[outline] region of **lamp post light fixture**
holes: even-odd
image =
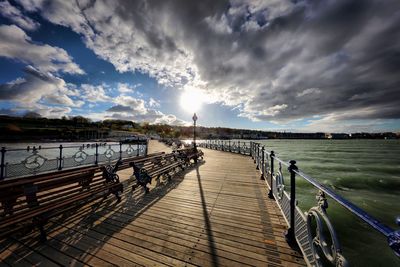
[[[197,149],[196,142],[196,122],[198,118],[196,114],[195,112],[192,118],[194,123],[193,132],[193,141],[194,149]]]

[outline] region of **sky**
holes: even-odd
[[[262,130],[308,132],[362,132],[400,131],[400,1],[396,0],[264,0],[199,1],[177,0],[132,1],[100,0],[22,0],[8,1],[0,0],[0,115],[21,115],[33,111],[45,117],[84,116],[93,120],[116,119],[177,125],[191,125],[193,112],[197,112],[198,124],[205,126],[258,129]]]

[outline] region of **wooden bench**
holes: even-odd
[[[141,162],[135,161],[130,164],[133,169],[133,174],[136,180],[136,184],[131,187],[134,191],[138,186],[142,186],[147,194],[150,189],[146,186],[151,183],[153,179],[157,179],[159,181],[162,176],[166,177],[167,179],[171,179],[171,173],[176,172],[177,169],[183,169],[184,162],[178,158],[174,152],[169,154],[165,154],[158,157],[154,157]]]
[[[79,206],[99,198],[105,198],[112,193],[116,196],[118,201],[122,200],[119,195],[123,189],[116,172],[123,161],[119,161],[113,166],[96,166],[83,168],[44,175],[40,175],[18,179],[0,181],[0,237],[6,236],[17,231],[24,229],[32,230],[35,226],[39,228],[41,240],[46,240],[46,235],[44,227],[48,220],[52,217],[60,215],[69,210],[75,209]]]
[[[177,155],[177,157],[185,161],[187,163],[185,164],[190,164],[192,159],[195,162],[193,163],[197,163],[198,159],[203,159],[204,153],[199,149],[191,147],[192,148],[180,149],[176,151]]]

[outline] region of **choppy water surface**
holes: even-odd
[[[384,223],[395,229],[400,229],[395,223],[395,217],[400,215],[400,140],[265,140],[259,142],[264,144],[268,151],[274,150],[276,155],[283,160],[296,160],[299,168],[322,183],[331,187],[338,193],[354,203]],[[329,206],[328,213],[339,235],[345,257],[349,259],[352,266],[400,266],[400,259],[396,258],[388,246],[385,238],[330,199],[328,199]],[[305,212],[310,207],[316,204],[315,197],[317,190],[298,177],[297,182],[297,198],[300,206]],[[290,183],[289,177],[285,167],[283,168],[286,184]]]

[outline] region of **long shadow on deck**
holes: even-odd
[[[205,228],[208,240],[212,261],[213,266],[219,266],[217,251],[216,251],[214,238],[211,224],[210,219],[208,214],[206,202],[201,182],[201,178],[198,165],[197,167],[196,165],[196,170],[197,182],[198,180],[200,194],[203,213],[205,224]]]
[[[78,265],[89,262],[94,257],[97,261],[95,254],[106,245],[115,247],[102,252],[111,255],[110,263],[120,265],[133,265],[134,263],[129,261],[128,257],[124,259],[124,255],[118,255],[119,245],[126,249],[132,249],[132,253],[142,250],[152,250],[157,245],[150,243],[144,239],[140,239],[132,236],[114,235],[126,228],[130,231],[141,232],[142,229],[138,227],[126,227],[132,222],[182,182],[185,174],[196,168],[198,175],[199,185],[201,185],[198,169],[199,165],[204,163],[204,161],[191,166],[174,176],[172,180],[158,185],[145,196],[141,188],[139,188],[132,192],[130,184],[124,189],[123,200],[121,203],[116,203],[114,198],[110,196],[108,199],[83,207],[73,213],[66,213],[60,218],[51,220],[46,227],[46,231],[48,235],[48,240],[45,244],[38,241],[37,232],[26,236],[16,235],[8,239],[0,241],[0,247],[6,248],[11,246],[17,244],[17,249],[12,249],[16,255],[26,255],[33,265],[41,263],[40,258],[46,258],[55,263],[59,263],[69,265],[77,263]],[[210,223],[206,209],[204,196],[201,188],[202,200],[206,222],[207,233],[211,231]],[[29,257],[33,250],[41,255],[40,257]],[[63,252],[61,255],[51,254],[58,250]],[[209,246],[215,251],[212,238]],[[173,260],[174,255],[167,255]],[[65,255],[65,259],[59,258]],[[12,262],[11,257],[8,262]],[[217,267],[217,258],[215,261]],[[77,260],[75,263],[73,259]]]

